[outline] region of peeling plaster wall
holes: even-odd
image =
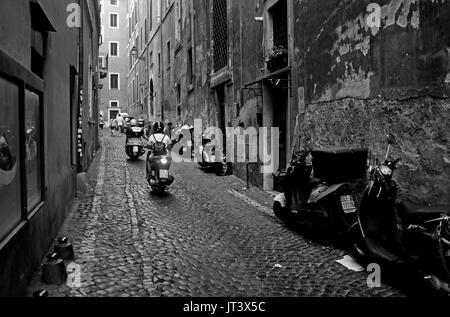
[[[302,139],[301,146],[307,148],[350,147],[368,147],[372,152],[374,158],[382,159],[387,148],[386,135],[391,132],[396,136],[398,143],[394,148],[392,153],[393,157],[402,159],[396,172],[402,194],[412,201],[420,203],[449,203],[450,147],[450,100],[441,100],[429,97],[403,101],[399,101],[380,99],[359,100],[352,98],[321,104],[311,105],[305,115],[301,129]]]
[[[343,147],[369,147],[377,157],[381,157],[386,148],[385,135],[392,131],[397,137],[400,144],[393,156],[403,158],[397,176],[404,196],[413,201],[433,204],[450,202],[450,120],[449,113],[450,75],[450,1],[414,0],[354,1],[310,0],[306,1],[295,1],[293,22],[295,31],[294,54],[294,69],[299,79],[294,83],[294,87],[305,87],[306,110],[300,130],[303,145],[312,148]],[[370,28],[367,23],[367,6],[371,2],[381,4],[381,28]]]

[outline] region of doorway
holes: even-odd
[[[277,75],[277,78],[266,80],[263,84],[263,121],[264,127],[271,128],[271,127],[279,129],[279,145],[278,149],[273,149],[270,151],[278,151],[279,162],[278,166],[278,170],[273,172],[281,171],[287,168],[288,150],[288,119],[289,89],[287,85],[288,74]],[[263,177],[264,181],[264,190],[271,191],[273,190],[282,192],[278,181],[274,180],[272,175],[265,174]],[[269,137],[266,141],[268,145],[272,143],[272,137]]]

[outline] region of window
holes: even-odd
[[[180,83],[178,83],[176,88],[177,98],[177,114],[178,118],[181,118],[181,107],[182,103],[181,98],[181,87]]]
[[[187,64],[188,69],[187,70],[187,77],[188,85],[192,85],[194,80],[193,77],[194,77],[193,66],[193,62],[192,47],[188,49]]]
[[[139,104],[140,98],[140,88],[139,90],[140,85],[139,78],[139,74],[137,74],[136,77],[136,94],[137,98],[136,100]]]
[[[288,47],[288,34],[287,1],[285,0],[279,0],[269,11],[270,15],[272,19],[273,31],[273,46],[281,46],[287,49]]]
[[[145,18],[144,23],[144,28],[145,32],[144,30],[145,36],[145,43],[149,42],[148,41],[148,33],[147,18]]]
[[[149,31],[153,30],[152,29],[153,19],[153,1],[147,1],[147,9],[149,21]]]
[[[213,0],[213,40],[214,42],[213,47],[213,51],[214,71],[218,71],[228,65],[228,35],[227,12],[227,0]]]
[[[118,0],[110,0],[110,5],[113,6],[118,6]]]
[[[119,82],[119,74],[111,73],[110,74],[110,90],[119,90],[120,83]]]
[[[40,156],[41,141],[40,134],[41,136],[40,116],[41,112],[40,99],[38,95],[26,89],[25,94],[25,129],[26,155],[25,159],[27,186],[27,202],[28,212],[30,212],[41,202],[42,198],[41,173],[41,154]]]
[[[110,103],[110,108],[118,108],[119,106],[119,101],[115,101],[111,100]]]
[[[20,161],[20,153],[19,106],[19,87],[15,84],[7,80],[0,77],[0,94],[2,97],[0,100],[0,109],[2,109],[2,126],[0,126],[0,240],[6,237],[21,221],[21,185],[20,180],[21,176]]]
[[[118,19],[118,14],[114,13],[111,13],[110,16],[110,27],[113,28],[119,28]]]
[[[132,34],[132,19],[130,16],[128,19],[128,24],[129,34],[128,36],[131,40]]]
[[[161,74],[161,54],[159,51],[158,56],[158,74]]]
[[[182,19],[182,0],[177,0],[176,5],[176,16],[175,35],[176,43],[180,42],[181,40]]]
[[[119,56],[119,52],[118,49],[119,43],[117,42],[110,42],[110,56],[114,57],[118,57]]]
[[[154,51],[150,52],[149,61],[150,68],[153,68],[154,64],[153,57],[153,52]]]
[[[167,55],[168,63],[167,61],[169,68],[171,64],[171,44],[169,40],[167,43]]]

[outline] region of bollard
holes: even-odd
[[[69,243],[68,238],[64,237],[58,239],[58,243],[54,248],[54,252],[57,253],[60,258],[67,261],[73,261],[75,258],[73,247],[71,243]]]
[[[38,298],[44,297],[48,297],[49,295],[48,291],[44,290],[39,290],[33,293],[33,297]]]
[[[51,253],[47,255],[47,263],[44,264],[42,268],[42,281],[47,284],[61,285],[67,282],[67,273],[65,264],[63,260],[59,257],[57,253]]]

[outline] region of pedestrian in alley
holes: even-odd
[[[114,137],[114,132],[116,129],[116,119],[111,119],[110,124],[111,133],[111,137]]]
[[[120,113],[117,116],[116,120],[117,122],[117,128],[119,133],[119,137],[121,137],[124,130],[125,122],[124,118],[122,117]]]

